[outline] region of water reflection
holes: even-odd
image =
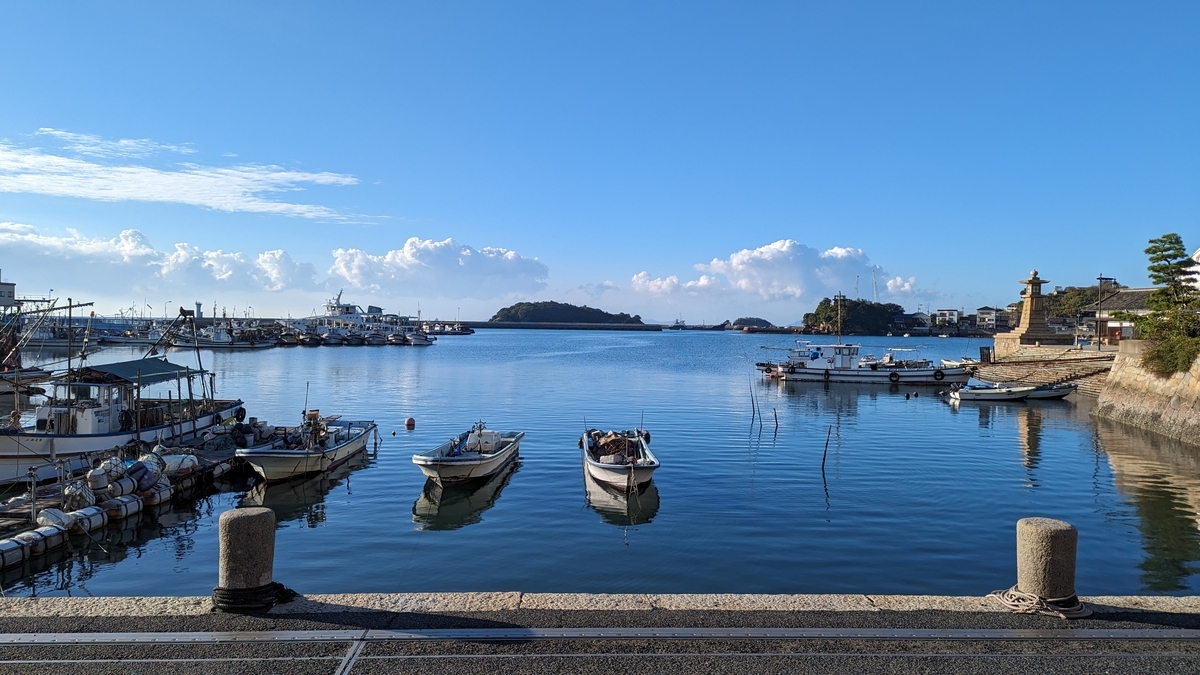
[[[192,503],[173,505],[169,503],[147,508],[128,518],[110,521],[107,526],[86,534],[71,534],[66,545],[25,561],[23,565],[5,568],[0,576],[0,584],[8,594],[37,596],[40,592],[65,591],[69,594],[89,595],[88,582],[104,569],[130,558],[141,558],[153,540],[164,539],[173,551],[175,560],[178,564],[193,551],[194,537],[202,518],[211,518],[216,510],[211,497],[204,497]]]
[[[631,526],[649,523],[657,514],[660,504],[658,489],[653,480],[644,483],[636,490],[629,492],[603,484],[590,476],[585,468],[583,472],[586,497],[589,506],[598,513],[605,522],[618,526]]]
[[[431,479],[427,479],[421,494],[413,504],[413,520],[418,530],[452,530],[461,528],[481,521],[483,512],[491,508],[499,497],[501,492],[519,468],[521,460],[517,458],[492,476],[477,481],[441,486]]]
[[[1096,446],[1108,457],[1117,489],[1130,499],[1137,512],[1136,525],[1142,537],[1142,544],[1146,557],[1138,567],[1142,570],[1141,581],[1146,591],[1175,591],[1190,588],[1186,580],[1197,571],[1193,566],[1200,558],[1200,533],[1197,529],[1197,519],[1200,512],[1200,450],[1149,432],[1101,419],[1096,419]]]
[[[305,478],[272,484],[258,482],[241,500],[239,506],[261,506],[270,508],[275,511],[277,523],[295,520],[300,522],[304,527],[315,528],[324,523],[326,518],[324,500],[328,492],[345,481],[349,490],[349,477],[352,472],[368,465],[371,457],[367,452],[360,452],[332,471]]]

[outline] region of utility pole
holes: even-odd
[[[1102,272],[1098,278],[1098,296],[1097,309],[1095,321],[1095,336],[1097,344],[1097,351],[1102,350],[1102,341],[1100,325],[1100,317],[1102,308],[1103,290],[1103,281],[1115,281],[1115,278],[1104,277]]]

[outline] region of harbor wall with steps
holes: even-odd
[[[1139,340],[1121,341],[1120,349],[1093,414],[1097,416],[1149,430],[1192,445],[1200,445],[1200,359],[1194,361],[1189,371],[1166,376],[1157,375],[1141,366],[1141,356],[1149,343]]]
[[[1078,393],[1098,397],[1103,389],[1111,371],[1117,351],[1089,351],[1075,347],[1024,346],[1002,358],[994,359],[992,363],[980,366],[975,375],[978,379],[992,383],[1005,382],[1033,385],[1057,383],[1073,383],[1078,385]]]

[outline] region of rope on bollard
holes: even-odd
[[[1033,594],[1020,591],[1015,584],[1011,589],[993,591],[985,597],[993,597],[1014,613],[1033,614],[1054,616],[1064,620],[1086,618],[1093,614],[1093,610],[1078,600],[1076,594],[1066,598],[1052,599],[1045,599]]]
[[[218,587],[214,588],[213,595],[214,611],[234,613],[252,613],[265,612],[277,604],[290,602],[297,597],[298,593],[277,582],[273,582],[259,587],[244,589],[229,589]]]

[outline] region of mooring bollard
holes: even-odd
[[[266,611],[279,602],[287,602],[296,596],[294,592],[273,581],[273,567],[275,547],[275,512],[268,508],[255,507],[229,510],[221,515],[219,521],[219,582],[212,595],[215,610],[227,612],[257,612]]]
[[[1076,555],[1078,535],[1075,527],[1066,522],[1048,518],[1035,517],[1018,520],[1016,528],[1017,540],[1017,590],[1045,599],[1053,604],[1072,604],[1076,603],[1075,579]]]
[[[1035,517],[1018,520],[1016,528],[1017,560],[1017,585],[1006,591],[997,591],[990,594],[1013,611],[1051,615],[1063,618],[1084,618],[1092,614],[1091,610],[1078,601],[1075,588],[1076,555],[1078,536],[1076,528],[1067,522],[1048,518]]]

